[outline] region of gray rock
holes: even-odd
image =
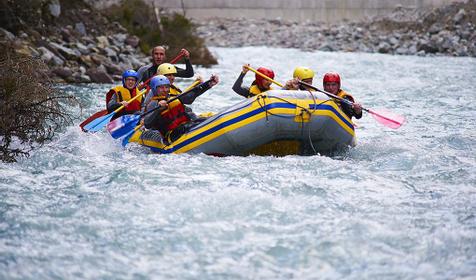
[[[80,34],[83,36],[86,36],[87,35],[86,28],[83,22],[80,22],[75,24],[75,30]]]
[[[83,44],[79,42],[76,42],[75,45],[77,49],[78,49],[81,54],[86,55],[90,53],[91,52],[89,48]]]
[[[53,56],[52,60],[51,60],[52,62],[55,66],[59,66],[64,65],[65,61],[58,57],[57,56]]]
[[[63,67],[61,68],[54,68],[52,72],[56,74],[58,76],[66,80],[70,77],[71,77],[73,73],[71,69],[67,67]]]
[[[114,44],[116,45],[123,44],[128,36],[128,34],[120,33],[112,35],[112,38],[119,44]]]
[[[408,53],[408,50],[406,48],[402,47],[398,47],[395,51],[396,55],[397,54],[403,55]]]
[[[391,45],[395,45],[394,46],[399,44],[399,40],[396,38],[392,36],[389,40],[389,42]]]
[[[317,49],[320,51],[331,51],[329,52],[335,51],[334,47],[329,44],[325,43]]]
[[[133,35],[128,37],[127,38],[125,41],[126,44],[134,48],[138,47],[140,42],[140,40],[137,36]]]
[[[460,9],[457,14],[453,17],[453,22],[456,24],[460,23],[462,19],[466,16],[466,13],[464,9]]]
[[[410,47],[409,46],[408,53],[412,55],[416,55],[418,50],[416,45],[414,44],[413,43]]]
[[[48,5],[48,9],[51,15],[56,18],[60,16],[61,12],[61,6],[59,0],[50,0],[50,3]]]
[[[14,34],[5,29],[0,27],[0,37],[5,37],[8,41],[12,41],[17,37]]]
[[[434,24],[428,29],[428,33],[433,34],[439,33],[443,28],[443,26],[439,23],[438,22]]]
[[[86,72],[86,68],[84,66],[80,66],[79,69],[79,70],[81,74],[85,74]]]
[[[438,51],[438,49],[432,41],[422,40],[420,40],[417,45],[418,52],[419,51],[423,51],[426,53],[437,53]]]
[[[108,47],[104,48],[104,53],[105,53],[107,57],[116,57],[117,55],[117,54],[112,48]]]
[[[92,82],[101,83],[113,83],[114,81],[110,75],[103,69],[97,68],[96,69],[92,68],[87,70],[87,74],[90,78]]]
[[[97,64],[98,65],[100,65],[106,63],[108,60],[108,58],[102,55],[98,54],[91,54],[91,56],[90,56],[93,62]]]
[[[74,50],[56,43],[52,42],[50,42],[49,45],[53,48],[55,49],[65,57],[69,59],[73,59],[76,60],[80,58],[81,54],[78,50]]]
[[[389,43],[385,42],[382,42],[378,45],[377,50],[380,53],[389,53],[391,49],[391,47]]]
[[[104,65],[106,69],[106,71],[110,74],[117,75],[121,75],[122,73],[125,69],[121,69],[120,66],[117,65],[113,63],[105,63]]]

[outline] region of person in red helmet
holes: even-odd
[[[343,112],[350,118],[354,117],[358,119],[362,118],[362,109],[361,104],[355,102],[353,96],[341,89],[341,79],[338,73],[334,72],[329,72],[324,75],[323,80],[323,84],[324,90],[335,95],[353,102],[353,104],[349,105],[343,102],[339,102],[340,107],[341,107]]]
[[[272,82],[265,79],[257,74],[255,75],[255,79],[252,83],[250,87],[243,87],[242,85],[244,77],[248,71],[249,64],[244,64],[240,75],[234,84],[232,88],[235,92],[242,96],[249,98],[259,94],[266,91],[271,90],[271,84]],[[261,67],[256,70],[272,79],[274,78],[274,74],[273,70],[263,67]]]

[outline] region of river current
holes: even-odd
[[[105,132],[87,134],[80,131],[78,124],[88,116],[103,108],[105,92],[113,85],[62,86],[84,104],[82,110],[71,109],[78,120],[58,134],[54,140],[14,164],[0,163],[0,279],[456,279],[474,279],[476,275],[476,58],[394,56],[378,54],[310,52],[288,49],[251,47],[238,49],[212,48],[213,53],[219,58],[219,65],[209,68],[194,68],[206,79],[213,72],[221,77],[220,84],[198,98],[192,106],[195,112],[218,111],[240,101],[241,97],[232,92],[231,88],[244,63],[249,62],[253,67],[266,66],[274,69],[277,81],[284,82],[291,77],[294,66],[307,65],[318,72],[313,84],[321,88],[323,73],[332,70],[339,71],[343,80],[343,87],[368,109],[383,108],[406,117],[406,123],[398,130],[386,129],[365,112],[362,119],[356,121],[357,146],[337,156],[235,157],[215,157],[203,155],[158,155],[133,144],[124,149]],[[183,88],[191,82],[182,79],[177,84]],[[252,72],[245,77],[245,83],[252,83]]]

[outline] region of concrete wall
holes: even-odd
[[[260,18],[277,19],[276,18],[299,21],[305,21],[338,22],[345,19],[353,21],[373,16],[386,14],[399,7],[411,10],[416,9],[430,9],[454,2],[461,2],[465,0],[144,0],[158,7],[181,13],[185,12],[188,17],[203,19],[213,17],[238,18],[242,17],[260,19]],[[120,2],[120,0],[86,0],[100,8],[104,8],[110,4]]]
[[[274,19],[278,18],[290,20],[305,21],[339,22],[345,19],[350,20],[357,20],[372,16],[388,13],[400,6],[407,9],[426,8],[433,8],[456,1],[464,1],[462,0],[152,0],[157,7],[166,8],[181,13],[185,12],[188,17],[197,18],[223,17],[230,18],[237,18],[241,17],[252,18],[263,18]]]

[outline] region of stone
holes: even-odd
[[[116,57],[117,55],[117,53],[111,48],[107,47],[105,48],[104,49],[104,53],[105,53],[107,57]]]
[[[110,44],[108,38],[105,36],[97,36],[96,39],[98,43],[97,44],[98,47],[100,48],[104,48],[109,46]]]
[[[140,40],[137,36],[133,35],[128,37],[127,38],[125,41],[126,44],[134,48],[137,48],[139,46]]]
[[[460,23],[462,19],[466,16],[466,11],[464,9],[460,9],[457,14],[453,17],[453,22],[456,24]]]
[[[391,49],[391,47],[389,43],[385,42],[382,42],[378,45],[377,50],[380,53],[389,53]]]
[[[5,38],[9,41],[13,41],[16,37],[14,34],[5,29],[0,27],[0,37],[4,37]]]
[[[48,5],[48,9],[50,13],[53,17],[58,18],[60,16],[61,12],[61,8],[60,1],[58,0],[50,0],[50,3]]]
[[[100,65],[106,62],[107,61],[108,61],[107,57],[103,56],[104,55],[96,54],[95,53],[91,55],[91,57],[92,61],[98,65]]]
[[[87,35],[86,28],[83,22],[80,22],[75,24],[75,30],[80,34],[83,36],[86,36]]]
[[[81,54],[78,50],[74,50],[56,43],[52,42],[50,42],[49,45],[60,53],[65,57],[69,59],[73,59],[76,60],[80,58]]]
[[[438,48],[431,42],[433,41],[421,40],[420,40],[417,45],[417,47],[418,51],[422,51],[422,50],[426,53],[436,53],[438,52]]]
[[[114,81],[111,76],[102,69],[96,68],[97,69],[93,68],[87,70],[87,74],[90,78],[92,82],[99,83],[113,83]]]
[[[80,57],[79,61],[83,64],[90,68],[91,67],[96,66],[96,64],[89,55],[84,55]],[[97,64],[98,66],[100,63]]]
[[[118,65],[111,63],[106,63],[102,65],[104,65],[106,69],[109,74],[117,75],[121,75],[124,70],[119,67]]]
[[[83,44],[79,42],[76,42],[75,45],[77,49],[78,49],[81,54],[86,55],[90,53],[91,52],[89,48]]]
[[[71,69],[67,67],[62,67],[60,68],[54,68],[52,72],[56,74],[58,76],[66,80],[67,78],[71,77],[73,73]]]

